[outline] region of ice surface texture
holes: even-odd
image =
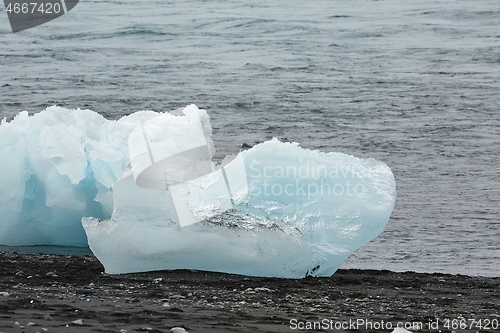
[[[338,153],[325,153],[303,149],[296,143],[283,143],[273,139],[225,160],[218,167],[212,163],[213,149],[209,119],[205,111],[190,105],[180,115],[142,111],[116,121],[109,121],[94,112],[53,107],[31,117],[23,112],[10,122],[3,121],[0,129],[0,245],[32,245],[39,244],[85,246],[87,242],[108,273],[121,273],[168,269],[197,269],[250,275],[283,277],[328,276],[334,273],[351,253],[383,231],[392,211],[396,197],[395,182],[391,171],[384,163],[371,159],[361,159]]]

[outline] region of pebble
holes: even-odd
[[[248,288],[243,292],[250,294],[255,294],[255,290],[254,292],[253,288]]]
[[[76,292],[77,295],[91,295],[95,293],[91,290],[87,289],[77,289]]]
[[[414,333],[403,328],[397,327],[399,328],[395,328],[391,333]]]
[[[184,328],[180,327],[175,327],[170,329],[170,333],[188,333]]]

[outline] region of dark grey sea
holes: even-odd
[[[500,3],[496,0],[424,0],[414,1],[392,0],[279,0],[177,1],[83,0],[65,15],[44,25],[13,34],[3,5],[0,10],[0,118],[12,119],[20,111],[39,112],[52,105],[93,110],[112,120],[142,110],[168,111],[193,103],[209,112],[214,130],[214,141],[220,155],[236,152],[243,143],[251,145],[275,137],[287,141],[297,141],[305,148],[335,151],[382,160],[392,168],[397,183],[398,197],[395,209],[384,233],[351,256],[343,267],[455,273],[500,277]]]

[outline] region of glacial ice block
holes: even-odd
[[[206,112],[191,104],[179,114],[141,111],[116,121],[110,121],[90,110],[70,110],[54,106],[30,117],[25,111],[9,122],[2,120],[0,128],[0,245],[53,245],[84,246],[89,245],[108,273],[121,273],[168,269],[196,269],[258,276],[295,277],[331,275],[353,251],[382,232],[392,211],[396,197],[395,182],[390,169],[384,163],[371,159],[361,159],[338,153],[325,153],[303,149],[296,143],[282,143],[275,139],[258,145],[237,155],[227,158],[218,166],[211,161],[214,153],[209,118]]]
[[[275,139],[256,146],[223,163],[213,171],[189,180],[168,186],[141,187],[136,183],[133,170],[128,169],[113,187],[114,211],[111,219],[86,218],[82,221],[92,250],[104,266],[107,273],[114,274],[169,269],[195,269],[258,276],[297,278],[307,276],[331,276],[351,253],[383,231],[392,211],[396,199],[395,181],[391,171],[384,163],[371,159],[361,159],[339,153],[324,153],[303,149],[296,143],[282,143]],[[165,182],[161,177],[156,181]]]

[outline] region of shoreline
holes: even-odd
[[[436,273],[395,272],[383,270],[340,269],[332,277],[320,278],[288,279],[253,277],[219,273],[183,270],[113,275],[104,274],[102,265],[93,256],[0,252],[0,332],[164,332],[168,332],[173,327],[183,327],[189,332],[285,332],[308,331],[357,332],[390,332],[399,324],[423,324],[413,332],[490,332],[500,328],[500,300],[497,295],[500,285],[500,276],[496,278]],[[461,322],[466,323],[467,330],[455,326]],[[484,326],[489,320],[490,329]],[[476,325],[480,319],[482,327]]]

